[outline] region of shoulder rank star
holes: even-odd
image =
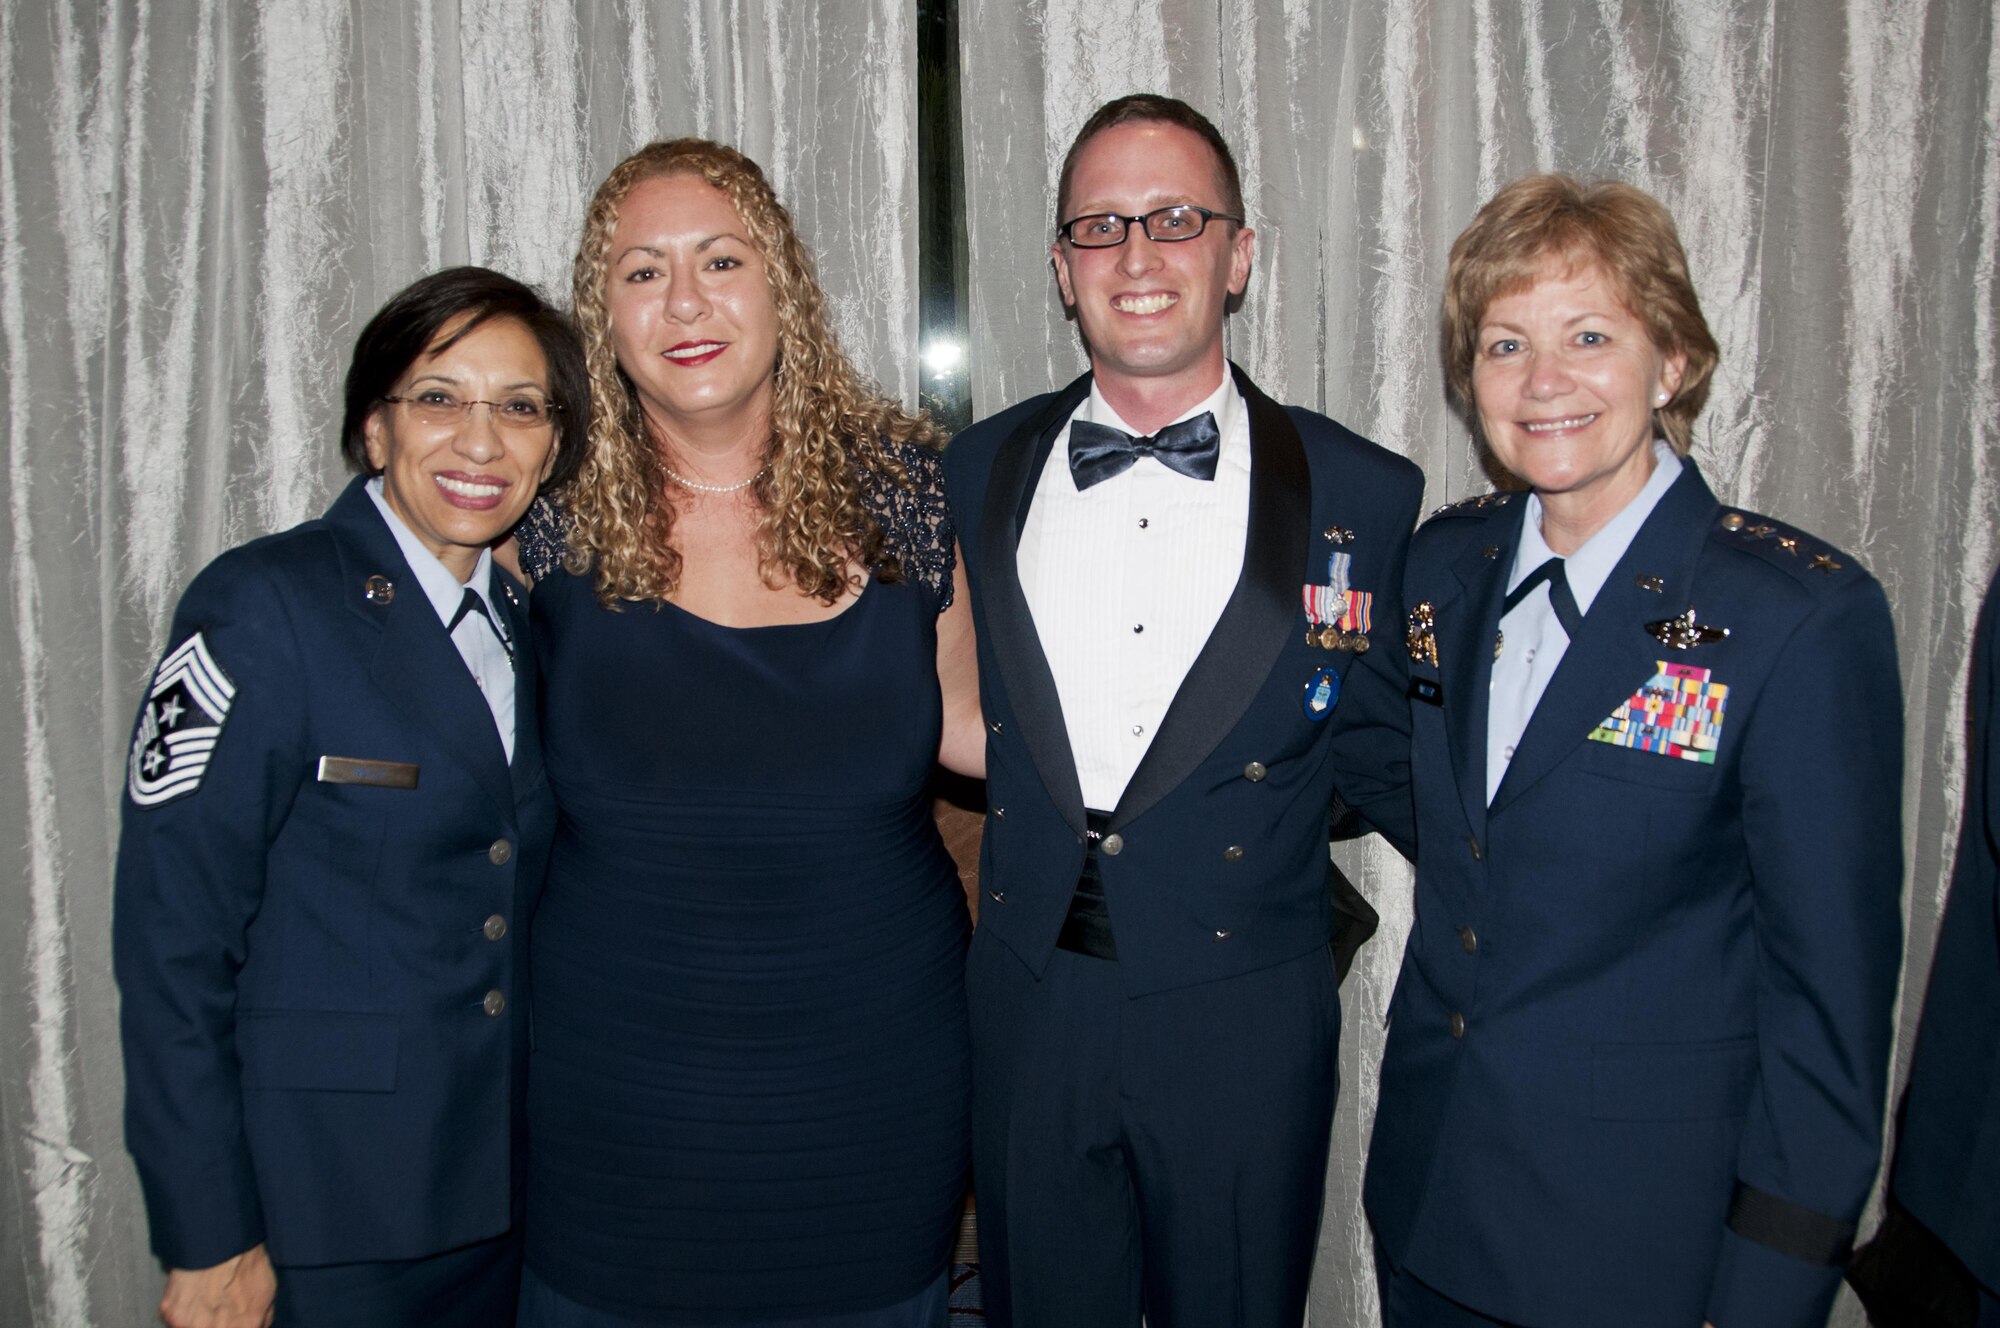
[[[1647,632],[1669,648],[1683,650],[1724,640],[1730,635],[1730,629],[1698,624],[1694,608],[1690,607],[1683,615],[1646,624]]]
[[[1435,637],[1434,606],[1428,601],[1421,601],[1411,609],[1406,637],[1406,649],[1412,663],[1422,662],[1433,668],[1440,667]]]

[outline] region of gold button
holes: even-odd
[[[484,936],[490,941],[498,941],[506,936],[508,929],[506,918],[498,913],[490,916],[485,922],[482,929]]]
[[[511,858],[513,850],[510,842],[504,838],[493,841],[489,848],[487,854],[490,863],[497,866],[506,864]]]
[[[1252,782],[1261,782],[1267,777],[1267,767],[1262,763],[1254,760],[1245,765],[1243,772],[1243,777]]]
[[[497,989],[487,991],[484,997],[482,1007],[487,1016],[496,1017],[502,1014],[506,1007],[506,999],[504,993]]]
[[[1224,850],[1223,856],[1225,861],[1232,863],[1240,861],[1244,855],[1244,848],[1239,845],[1231,845]]]
[[[1725,516],[1721,523],[1724,528],[1731,531],[1740,531],[1746,523],[1745,518],[1739,513],[1732,512]]]
[[[1475,931],[1469,926],[1459,928],[1459,936],[1463,950],[1469,954],[1476,954],[1478,947],[1478,942]]]
[[[1450,1028],[1452,1037],[1456,1040],[1464,1038],[1466,1028],[1466,1022],[1462,1013],[1454,1012],[1450,1018]]]
[[[1107,856],[1115,856],[1122,852],[1125,842],[1120,834],[1115,832],[1104,836],[1101,842],[1101,851]]]

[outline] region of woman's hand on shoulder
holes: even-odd
[[[952,578],[953,601],[940,616],[937,625],[937,670],[943,704],[943,723],[937,762],[957,774],[977,779],[985,777],[985,733],[978,686],[976,641],[967,582],[962,557],[955,557]]]

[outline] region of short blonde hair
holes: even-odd
[[[571,554],[595,565],[596,590],[601,601],[669,599],[678,586],[682,560],[670,543],[673,511],[659,442],[647,425],[633,384],[616,362],[607,299],[610,250],[620,208],[633,188],[646,179],[681,173],[700,178],[729,197],[763,261],[779,321],[768,465],[751,489],[764,512],[758,535],[761,574],[768,585],[789,584],[830,604],[849,588],[856,560],[885,580],[896,580],[901,571],[863,497],[869,482],[907,484],[907,474],[886,445],[893,441],[939,446],[944,437],[925,415],[906,412],[854,369],[833,333],[811,257],[758,165],[732,148],[700,138],[655,142],[629,155],[610,172],[590,202],[573,271],[575,320],[584,343],[593,409],[586,457],[575,482],[563,496]]]
[[[1673,219],[1662,204],[1644,191],[1616,180],[1584,183],[1564,173],[1527,176],[1505,186],[1484,205],[1451,247],[1442,314],[1444,370],[1451,393],[1470,407],[1479,327],[1492,300],[1529,288],[1553,262],[1569,267],[1594,266],[1604,274],[1629,312],[1645,326],[1657,352],[1685,356],[1686,366],[1674,396],[1654,413],[1657,426],[1678,455],[1689,452],[1693,424],[1705,404],[1719,351],[1701,310]]]

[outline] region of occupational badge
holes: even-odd
[[[1647,632],[1664,645],[1677,650],[1687,650],[1699,645],[1713,644],[1728,638],[1731,629],[1698,623],[1695,609],[1691,606],[1686,612],[1678,616],[1645,624]]]
[[[1715,763],[1729,686],[1711,681],[1711,670],[1660,661],[1653,677],[1588,735],[1591,740],[1704,764]]]
[[[1420,601],[1410,611],[1406,639],[1406,650],[1412,663],[1424,663],[1433,668],[1440,667],[1435,637],[1434,606],[1428,601]]]
[[[1307,719],[1317,722],[1326,718],[1338,700],[1341,684],[1340,675],[1330,667],[1321,667],[1314,673],[1305,686],[1302,702]]]
[[[232,704],[237,688],[212,657],[200,632],[195,634],[168,653],[156,669],[132,742],[128,764],[128,793],[135,806],[152,807],[194,792],[200,784]]]

